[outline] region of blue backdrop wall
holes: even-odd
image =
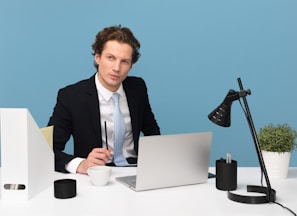
[[[130,74],[145,78],[148,87],[151,104],[163,134],[184,133],[199,131],[213,131],[213,141],[210,162],[213,166],[215,161],[230,151],[241,166],[259,166],[246,119],[238,102],[232,105],[231,128],[221,128],[208,121],[207,115],[222,101],[229,89],[239,90],[237,78],[241,77],[244,87],[252,89],[252,95],[247,97],[256,129],[269,123],[287,123],[297,129],[296,100],[295,86],[297,78],[297,0],[224,0],[160,1],[156,0],[144,1],[131,0],[127,1],[116,0],[112,1],[93,0],[83,1],[52,0],[48,1],[26,0],[0,0],[0,107],[17,107],[28,108],[40,128],[46,126],[55,104],[58,89],[66,85],[91,76],[94,72],[91,46],[97,32],[106,26],[119,24],[130,27],[142,44],[141,51],[142,56]],[[294,150],[291,160],[291,166],[297,166],[297,154]],[[70,142],[66,150],[72,152],[72,147]]]

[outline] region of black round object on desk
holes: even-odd
[[[54,194],[55,198],[64,199],[71,198],[76,196],[76,180],[72,179],[62,179],[54,181]]]

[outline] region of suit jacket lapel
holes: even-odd
[[[88,104],[87,104],[89,112],[90,120],[92,123],[93,129],[96,136],[96,140],[100,148],[102,145],[102,140],[101,129],[100,118],[99,101],[96,87],[95,82],[95,75],[93,75],[88,81],[86,84],[86,93]]]

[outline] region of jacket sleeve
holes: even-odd
[[[55,170],[61,172],[67,172],[65,168],[65,164],[66,164],[74,158],[74,156],[67,154],[63,152],[65,148],[67,142],[70,138],[72,131],[72,123],[70,111],[69,109],[70,103],[68,100],[69,98],[65,89],[60,89],[58,93],[56,105],[55,105],[53,113],[49,120],[48,125],[52,125],[54,126],[54,130],[53,137],[54,143],[53,148],[55,156]]]

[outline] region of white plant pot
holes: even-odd
[[[291,152],[285,152],[281,153],[275,152],[262,151],[262,153],[266,169],[270,178],[282,179],[287,178],[288,171],[289,165]]]

